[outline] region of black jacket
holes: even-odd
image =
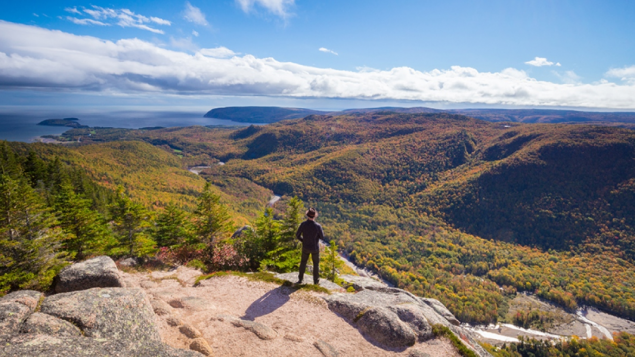
[[[324,238],[324,234],[321,225],[312,220],[307,220],[301,223],[296,233],[296,238],[302,242],[303,246],[302,250],[306,252],[319,252],[319,240]]]

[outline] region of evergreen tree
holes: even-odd
[[[36,187],[46,179],[46,166],[44,162],[37,155],[33,150],[29,150],[28,155],[24,163],[24,174],[27,176],[32,187]]]
[[[321,265],[324,270],[320,270],[326,273],[328,279],[335,282],[337,277],[337,272],[343,268],[344,262],[339,258],[338,251],[338,247],[335,241],[331,241],[329,246],[326,247],[324,254],[321,255]]]
[[[302,220],[302,213],[304,210],[304,204],[298,197],[294,197],[288,202],[286,211],[282,220],[278,225],[278,234],[270,235],[266,241],[264,259],[261,263],[261,269],[272,269],[281,272],[286,272],[295,270],[299,265],[301,258],[301,251],[298,247],[298,242],[295,236],[298,227]],[[267,218],[273,221],[273,211],[269,208],[262,219]],[[256,223],[256,232],[259,232],[258,223]],[[267,223],[271,225],[274,223]]]
[[[111,241],[113,237],[103,217],[97,212],[91,209],[92,201],[74,192],[73,187],[69,182],[63,184],[55,200],[55,209],[58,214],[62,228],[70,235],[64,242],[63,247],[68,252],[70,257],[79,260],[91,254],[100,254]]]
[[[299,242],[296,238],[295,235],[298,228],[303,219],[303,213],[305,209],[303,202],[296,196],[288,200],[286,211],[281,226],[281,233],[280,233],[282,240],[285,244],[296,248]]]
[[[153,252],[155,243],[146,235],[146,231],[150,225],[150,214],[144,206],[131,200],[125,193],[123,187],[119,186],[117,190],[117,195],[114,202],[110,207],[110,212],[113,222],[113,229],[119,244],[113,251],[114,254],[123,254],[127,253],[132,256],[142,256],[147,255]]]
[[[61,242],[66,239],[65,233],[57,226],[58,222],[55,217],[45,205],[42,199],[30,186],[24,179],[17,179],[3,173],[0,177],[0,294],[9,290],[26,288],[45,289],[49,287],[54,277],[66,263],[65,254],[60,251]]]
[[[203,243],[209,246],[216,242],[229,237],[235,228],[230,215],[226,206],[220,202],[220,195],[212,193],[210,183],[206,183],[198,202],[197,208],[194,213],[195,219],[195,229],[198,242]]]
[[[192,229],[191,224],[186,213],[170,202],[158,216],[155,223],[155,228],[153,231],[153,236],[159,247],[174,247],[189,243],[192,241]]]

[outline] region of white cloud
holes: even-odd
[[[40,16],[36,13],[33,13],[33,16],[38,17]]]
[[[198,35],[200,34],[196,31],[194,30],[192,31],[192,35],[194,35],[196,37],[200,36]]]
[[[68,16],[67,15],[66,19],[76,24],[81,25],[94,25],[105,26],[109,26],[108,24],[98,21],[90,19],[80,19]]]
[[[65,11],[79,15],[81,15],[81,12],[76,8],[78,7],[71,7],[73,8],[67,7],[69,8],[65,8]]]
[[[536,59],[529,61],[525,62],[525,64],[538,67],[546,66],[550,66],[554,65],[554,63],[549,61],[545,58],[537,57],[534,58]],[[562,65],[558,62],[559,63],[555,63],[556,66],[560,66]]]
[[[188,2],[185,3],[185,8],[184,17],[187,21],[204,26],[208,26],[208,23],[205,16],[201,11],[200,9],[192,5]]]
[[[330,98],[380,100],[397,100],[515,106],[560,106],[629,109],[635,109],[635,82],[629,81],[620,84],[606,80],[595,83],[559,83],[537,80],[521,70],[510,68],[497,72],[480,72],[474,68],[454,66],[447,69],[420,71],[407,67],[398,67],[388,70],[368,70],[352,71],[321,68],[247,55],[218,58],[221,49],[209,49],[191,53],[166,49],[155,44],[137,39],[122,39],[115,42],[88,36],[79,36],[55,30],[0,21],[0,89],[35,89],[78,92],[85,91],[116,93],[158,93],[172,95],[231,95],[297,98]],[[607,75],[635,78],[635,66],[608,71]],[[223,50],[228,56],[231,50]]]
[[[83,25],[97,25],[108,26],[112,24],[115,24],[122,27],[132,27],[141,29],[160,34],[164,34],[164,31],[145,25],[148,23],[155,23],[159,25],[170,26],[172,22],[156,17],[148,17],[137,14],[128,9],[116,9],[104,8],[92,5],[92,8],[83,8],[81,13],[76,7],[64,9],[69,12],[82,15],[82,12],[92,17],[94,19],[80,19],[73,17],[65,17],[70,21],[76,24]],[[111,23],[105,22],[111,19],[115,21]]]
[[[204,56],[216,58],[228,58],[237,55],[235,52],[225,47],[220,46],[222,47],[202,49],[198,52]]]
[[[268,11],[274,14],[283,18],[287,18],[290,14],[290,8],[295,4],[295,0],[234,0],[239,4],[243,11],[247,13],[251,11],[257,5],[264,8]]]
[[[619,78],[624,81],[631,82],[635,83],[635,65],[633,66],[628,67],[613,69],[609,69],[611,70],[607,71],[606,76],[610,77]]]
[[[327,53],[332,53],[330,54],[338,55],[338,53],[332,50],[322,47],[318,49],[320,50],[319,51]]]
[[[151,21],[160,25],[165,25],[170,26],[171,24],[171,22],[170,21],[155,17],[150,17],[150,19]]]

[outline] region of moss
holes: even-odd
[[[369,306],[368,308],[366,308],[357,314],[357,315],[353,320],[353,322],[357,323],[363,316],[363,315],[371,309]]]
[[[40,298],[39,299],[36,307],[34,311],[35,312],[40,312],[41,308],[42,305],[45,299],[46,298],[44,294],[41,294]]]
[[[476,353],[468,348],[449,328],[443,325],[439,324],[434,324],[436,325],[432,325],[432,331],[435,337],[445,337],[449,339],[454,346],[458,351],[461,356],[466,357],[478,357]]]
[[[322,293],[330,294],[330,290],[317,285],[308,284],[296,285],[288,281],[276,278],[273,273],[265,272],[248,273],[235,271],[221,271],[197,277],[194,286],[200,285],[200,282],[215,277],[228,276],[230,275],[242,277],[252,281],[262,281],[276,284],[296,290],[304,290]]]

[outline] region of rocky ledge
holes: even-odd
[[[192,357],[203,356],[197,352],[173,348],[161,342],[153,308],[147,295],[142,289],[121,287],[123,283],[112,260],[107,257],[99,257],[68,267],[62,271],[56,287],[56,291],[71,291],[45,297],[41,292],[25,290],[11,293],[0,299],[0,356],[103,356]]]

